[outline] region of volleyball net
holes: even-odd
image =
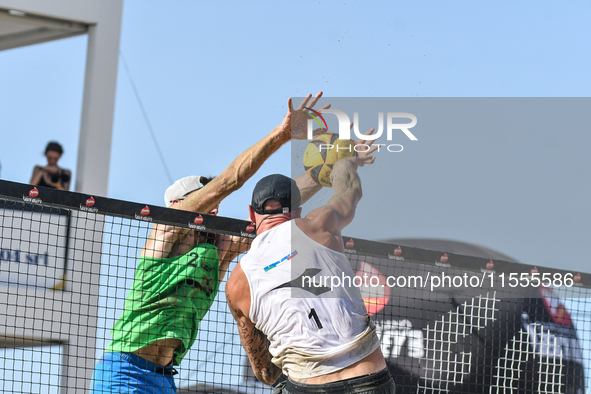
[[[400,393],[588,393],[591,356],[591,274],[509,262],[495,255],[467,256],[451,248],[424,248],[401,242],[378,242],[344,236],[345,249],[356,277],[317,277],[307,278],[309,287],[358,286],[380,337],[382,350]],[[2,392],[68,392],[89,388],[93,370],[112,340],[112,328],[130,304],[126,304],[143,249],[155,223],[194,232],[206,242],[227,235],[239,237],[246,243],[254,237],[254,228],[249,222],[9,182],[0,180],[0,338],[2,357]],[[235,323],[227,307],[224,291],[227,274],[220,284],[212,304],[202,320],[195,343],[184,356],[175,379],[180,393],[271,393],[271,388],[256,381],[241,345]],[[186,277],[174,294],[163,294],[156,302],[181,305],[197,287]]]

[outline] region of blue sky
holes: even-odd
[[[242,151],[269,132],[284,116],[287,99],[323,90],[326,97],[585,97],[591,88],[589,28],[590,4],[582,3],[497,2],[493,4],[474,2],[349,2],[317,1],[290,3],[260,2],[255,5],[230,1],[223,6],[209,2],[178,1],[172,2],[127,0],[124,5],[120,51],[130,71],[119,65],[108,196],[159,205],[169,181],[132,89],[133,79],[173,179],[193,174],[218,174]],[[44,164],[43,149],[49,139],[61,141],[66,151],[59,164],[75,170],[87,37],[80,37],[0,52],[1,95],[3,142],[0,146],[1,178],[28,183],[34,164]],[[580,156],[572,189],[556,191],[569,196],[567,204],[561,203],[559,194],[544,199],[542,170],[529,169],[535,176],[531,188],[521,186],[515,198],[527,199],[529,191],[556,216],[544,226],[507,202],[503,206],[509,226],[516,224],[527,241],[514,240],[502,230],[475,232],[469,227],[490,220],[480,215],[487,210],[484,204],[476,216],[467,211],[461,199],[440,200],[423,192],[419,206],[412,206],[413,201],[399,201],[412,212],[380,237],[433,237],[473,242],[501,251],[521,261],[549,266],[546,247],[556,233],[568,266],[583,269],[581,241],[590,233],[586,180],[591,171],[589,162]],[[221,215],[243,218],[256,177],[221,205]],[[287,144],[262,167],[259,176],[275,172],[290,173],[290,148]],[[582,147],[590,140],[582,129],[546,136],[550,144],[559,144],[561,140]],[[427,179],[406,185],[412,190],[428,189],[437,164],[435,160],[422,162]],[[433,230],[433,216],[423,213],[426,205],[449,215],[446,231]],[[573,159],[571,149],[552,150],[552,160]],[[512,153],[528,164],[530,151],[520,151],[522,145],[515,145]],[[447,175],[453,184],[466,184],[461,171]],[[557,178],[570,170],[558,165]],[[571,234],[579,245],[567,245]],[[429,143],[430,136],[424,132],[420,139]],[[511,147],[511,139],[503,141]]]

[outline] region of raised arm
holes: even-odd
[[[311,93],[303,100],[298,108],[294,110],[291,97],[288,101],[288,111],[282,122],[265,137],[239,155],[223,172],[204,187],[192,193],[174,208],[178,209],[196,212],[208,212],[216,206],[226,197],[245,183],[275,151],[291,139],[305,139],[307,135],[307,108],[313,108],[322,95],[320,91],[313,99]],[[142,251],[142,256],[153,257],[168,257],[182,235],[189,231],[182,228],[157,224],[153,226],[152,232]],[[224,273],[230,261],[240,253],[246,250],[247,245],[239,239],[231,246],[227,246],[228,250],[219,249],[224,253],[221,257],[221,269]],[[331,106],[327,105],[322,108],[328,108]]]
[[[325,208],[333,212],[335,216],[330,226],[339,232],[353,220],[357,205],[362,196],[362,191],[361,182],[357,170],[359,163],[359,157],[354,157],[341,160],[334,165],[331,177],[334,193],[325,206]]]
[[[304,218],[296,220],[298,227],[313,240],[333,250],[340,252],[344,251],[341,232],[353,219],[357,205],[362,196],[361,183],[357,171],[357,166],[374,161],[375,157],[371,156],[361,157],[357,156],[340,160],[334,166],[331,175],[334,194],[327,204],[312,211]]]
[[[288,99],[288,111],[281,124],[276,127],[264,138],[238,156],[220,175],[204,187],[181,202],[180,209],[198,212],[207,212],[217,205],[226,197],[234,191],[240,188],[260,167],[268,158],[284,144],[292,139],[306,139],[306,134],[308,117],[306,108],[312,108],[323,95],[320,91],[313,99],[311,93],[303,100],[298,109],[294,110],[291,99]]]

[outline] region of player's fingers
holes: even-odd
[[[289,98],[288,99],[288,112],[293,112],[293,108],[292,101],[291,97]]]
[[[363,144],[371,145],[372,145],[375,140],[363,140],[361,139],[357,141],[357,144]],[[375,128],[371,128],[365,133],[363,134],[366,135],[372,135],[375,130]],[[367,143],[367,141],[370,141],[370,143],[368,144]]]
[[[321,91],[319,92],[318,92],[316,96],[311,100],[309,105],[308,106],[309,108],[313,108],[318,101],[322,96],[323,92]]]
[[[312,96],[311,94],[308,94],[300,104],[298,108],[298,110],[301,110],[305,108],[303,107],[307,107],[307,104],[308,102]]]
[[[371,147],[367,152],[363,152],[366,153],[368,155],[372,153],[378,149],[381,145],[382,144],[378,144],[378,145]]]
[[[331,104],[328,104],[324,105],[324,106],[320,108],[320,110],[325,109],[329,109],[331,106]]]
[[[367,158],[369,157],[374,157],[373,161],[374,159],[375,161],[375,156],[369,156],[378,149],[382,144],[380,144],[375,146],[374,146],[369,149],[366,151],[360,152],[358,153],[358,157],[363,160],[369,159]]]

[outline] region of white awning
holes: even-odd
[[[23,11],[0,8],[0,50],[8,49],[60,39],[87,33],[88,25],[83,23],[57,19],[24,12]]]

